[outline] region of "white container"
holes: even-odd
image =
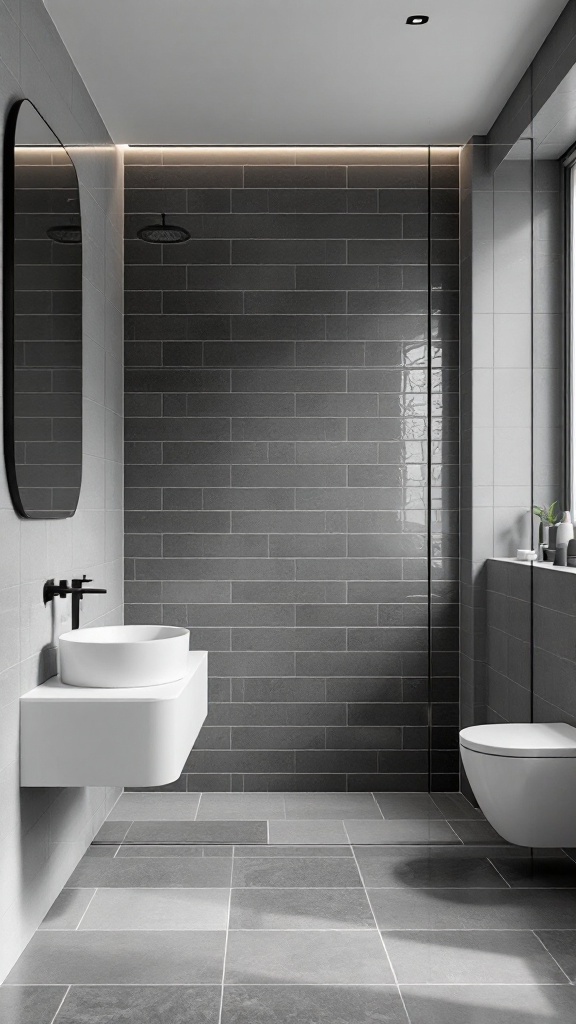
[[[186,674],[189,649],[189,630],[181,627],[145,625],[94,627],[70,631],[62,634],[59,639],[60,678],[62,683],[77,687],[116,688],[137,687],[159,685],[180,679]]]
[[[556,549],[560,545],[565,544],[567,545],[570,540],[574,539],[574,526],[571,521],[570,511],[564,513],[562,521],[556,525]]]

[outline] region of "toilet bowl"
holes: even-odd
[[[479,725],[463,729],[460,733],[460,751],[467,777],[479,805],[487,820],[502,837],[511,843],[529,847],[576,847],[576,728],[563,723]]]

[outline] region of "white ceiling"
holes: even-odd
[[[114,140],[119,143],[181,145],[370,145],[457,144],[488,130],[568,0],[44,0]],[[431,21],[424,27],[406,26],[407,15],[427,13]]]

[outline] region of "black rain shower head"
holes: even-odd
[[[142,240],[149,243],[162,244],[173,244],[183,242],[190,238],[190,233],[183,227],[166,223],[165,214],[161,213],[161,224],[152,224],[144,227],[137,231],[137,236]]]

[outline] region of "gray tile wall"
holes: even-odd
[[[16,99],[29,97],[71,151],[79,174],[86,243],[84,249],[84,473],[78,513],[71,519],[56,521],[21,521],[13,512],[4,473],[0,471],[0,535],[2,539],[0,589],[0,980],[4,977],[39,924],[107,814],[117,794],[105,789],[19,790],[19,695],[47,679],[55,670],[55,641],[66,621],[67,602],[59,602],[60,623],[42,603],[42,585],[47,577],[68,578],[86,573],[108,588],[108,594],[85,601],[83,623],[121,623],[123,610],[122,545],[122,221],[123,200],[121,160],[40,0],[0,0],[0,99],[3,115]]]
[[[564,722],[576,726],[576,691],[574,685],[576,673],[576,571],[556,569],[551,566],[533,566],[512,561],[489,560],[487,564],[487,616],[489,680],[488,721],[530,721],[530,679],[533,671],[534,702],[533,706],[534,722]],[[534,611],[533,627],[530,612],[530,574],[532,578]],[[533,628],[533,657],[531,669],[530,649]]]
[[[428,673],[428,449],[428,151],[424,149],[344,151],[167,150],[130,150],[126,155],[126,621],[187,624],[193,647],[210,650],[210,713],[177,788],[202,789],[422,790],[428,787],[427,677]],[[458,154],[457,150],[432,150],[432,392],[431,401],[433,784],[438,789],[457,788],[458,466]],[[176,246],[154,246],[136,239],[137,230],[163,212],[190,231],[192,240]]]
[[[572,67],[576,53],[576,0],[570,1],[487,136],[473,138],[463,151],[461,165],[462,273],[462,332],[461,377],[462,412],[461,681],[461,725],[481,724],[500,704],[489,681],[494,670],[487,648],[486,596],[487,592],[486,558],[513,556],[518,546],[533,546],[532,521],[527,511],[533,503],[563,502],[563,389],[562,236],[561,169],[558,161],[546,159],[546,147],[538,117],[544,105]],[[517,146],[522,133],[534,137],[534,163],[531,173],[528,156],[529,141]],[[558,101],[559,121],[568,119],[566,103]]]

